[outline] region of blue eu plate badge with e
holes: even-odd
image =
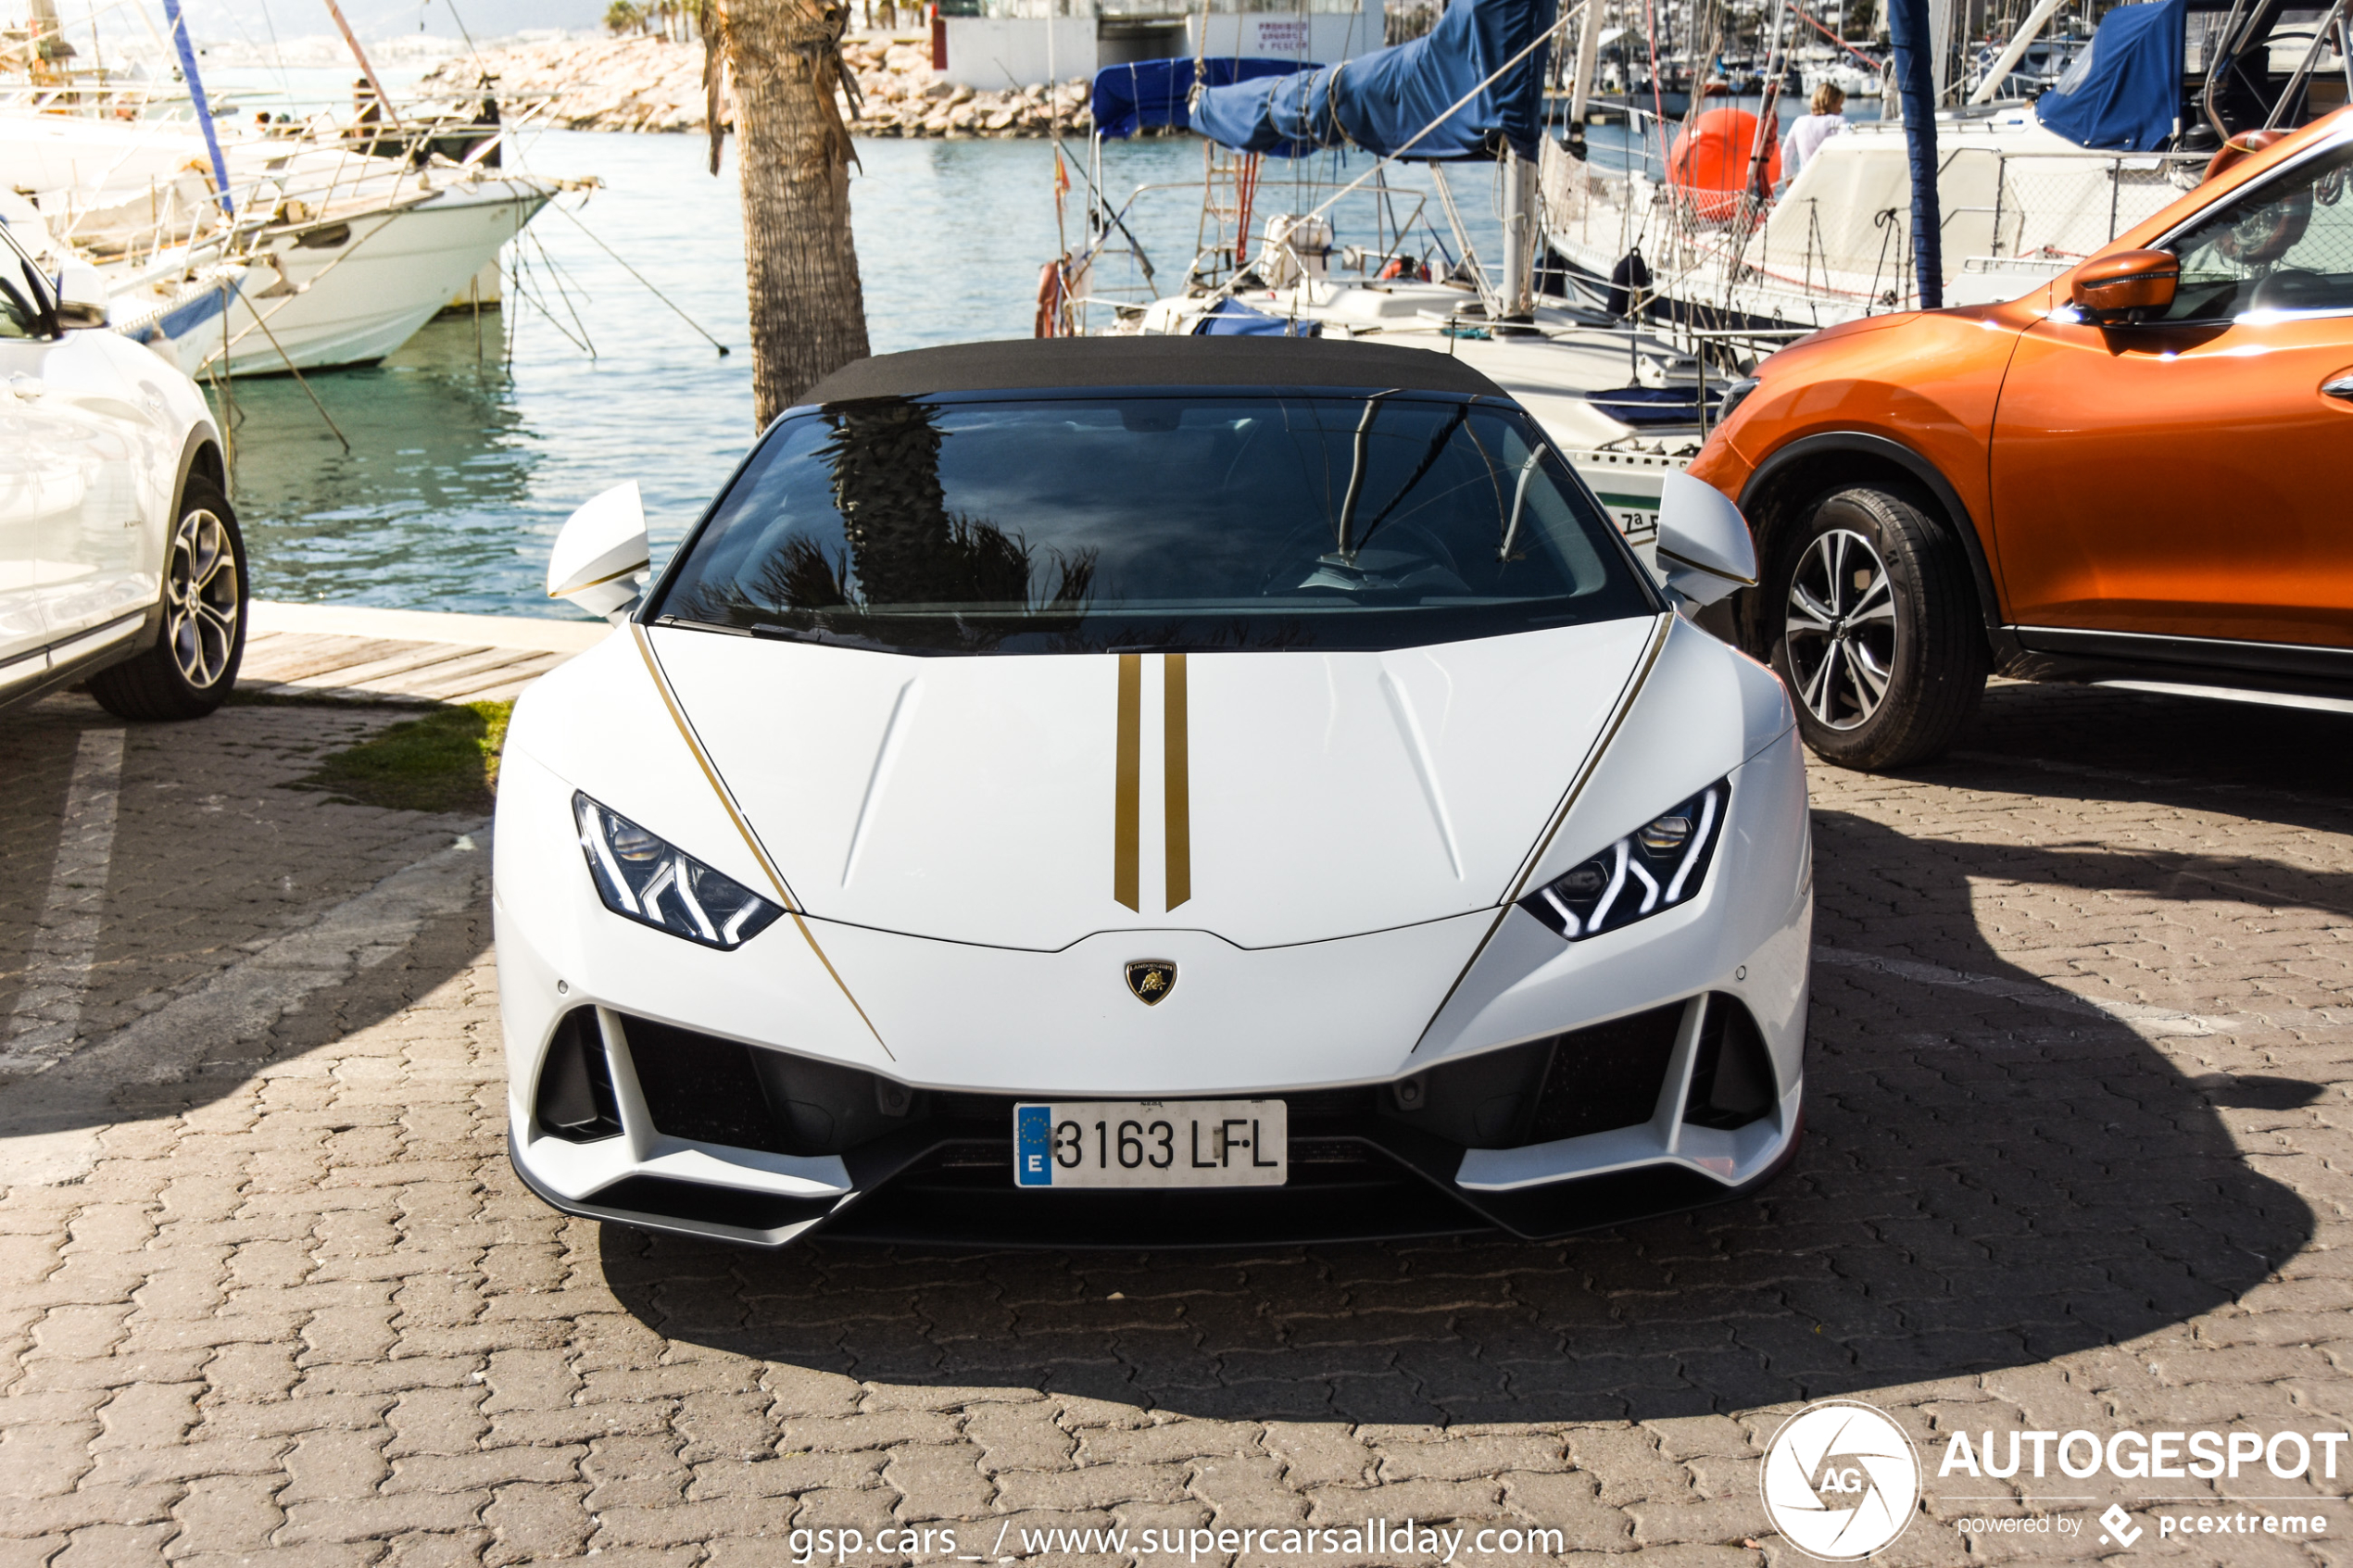
[[[1051,1186],[1054,1163],[1051,1155],[1052,1107],[1046,1105],[1024,1105],[1017,1107],[1015,1116],[1015,1185],[1023,1186]]]

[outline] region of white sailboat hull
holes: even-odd
[[[561,185],[517,171],[441,164],[420,169],[332,141],[232,135],[222,144],[235,199],[233,221],[221,211],[210,181],[208,151],[183,125],[161,122],[118,123],[87,118],[0,114],[0,158],[13,186],[35,193],[51,233],[81,249],[113,277],[150,279],[233,259],[248,267],[240,294],[220,312],[157,343],[192,373],[260,374],[371,362],[396,350],[438,310],[459,296]]]
[[[231,375],[241,376],[374,362],[397,349],[488,265],[555,193],[550,182],[515,177],[482,181],[436,193],[429,200],[275,239],[269,253],[278,275],[261,287],[262,269],[228,310],[223,333]],[[224,343],[215,343],[206,355],[209,365],[219,365]],[[339,245],[321,244],[338,230],[348,235]]]
[[[118,333],[145,345],[192,378],[199,373],[207,358],[207,345],[220,342],[222,317],[249,275],[247,269],[233,264],[204,268],[192,277],[142,288],[135,285],[110,295],[110,325]]]

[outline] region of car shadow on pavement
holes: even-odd
[[[1976,716],[1946,759],[1914,771],[1911,777],[1969,787],[1987,783],[2052,799],[2171,806],[2343,832],[2353,826],[2353,800],[2346,791],[2343,758],[2353,749],[2353,715],[2113,689],[2001,682],[1990,686]]]
[[[2025,918],[2062,923],[2078,909],[2088,929],[2011,946],[2068,947],[2131,938],[2132,909],[2098,913],[2082,889],[2125,888],[2145,899],[2214,899],[2216,890],[2130,851],[2078,844],[2032,852],[1950,832],[1910,835],[1834,806],[1816,812],[1818,951],[1809,1049],[1808,1139],[1793,1169],[1760,1196],[1692,1214],[1544,1245],[1493,1238],[1198,1254],[923,1253],[824,1243],[768,1255],[603,1228],[603,1274],[626,1311],[671,1339],[868,1381],[935,1389],[1034,1390],[1203,1417],[1450,1424],[1667,1417],[1724,1411],[2017,1367],[2158,1332],[2233,1301],[2310,1240],[2317,1219],[2301,1196],[2251,1166],[2221,1115],[2290,1118],[2321,1089],[2293,1078],[2188,1073],[2138,1028],[2024,968],[1994,950],[1971,882],[2010,881],[2036,902]],[[2347,882],[2270,862],[2242,862],[2233,876],[2299,881],[2318,907],[2345,908]]]
[[[289,787],[327,755],[414,712],[376,708],[233,704],[190,724],[123,724],[78,695],[57,696],[0,720],[0,1181],[61,1179],[95,1151],[94,1131],[114,1123],[187,1111],[238,1090],[258,1070],[394,1016],[473,963],[490,939],[485,901],[472,895],[489,859],[482,819],[342,805],[315,791]],[[74,822],[72,784],[90,736],[111,737],[120,766],[111,797],[93,820]],[[60,941],[56,883],[70,874],[76,908],[91,910],[79,943]],[[63,872],[66,839],[78,834],[87,865]],[[35,1057],[21,1051],[63,1021],[67,1034]],[[462,834],[474,847],[451,853]]]

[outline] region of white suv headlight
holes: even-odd
[[[1720,780],[1519,900],[1519,906],[1567,940],[1578,940],[1618,928],[1691,899],[1703,884],[1729,802],[1729,780]]]
[[[578,792],[573,802],[580,837],[600,899],[610,911],[705,946],[732,950],[778,919],[785,910],[730,878],[697,861],[642,827]]]

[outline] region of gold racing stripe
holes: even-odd
[[[782,878],[724,785],[675,699],[642,627],[633,622],[629,628],[655,686],[682,737],[718,799],[772,884],[789,917],[823,967],[890,1060],[897,1060],[816,940]]]
[[[1114,864],[1114,899],[1132,910],[1139,910],[1140,761],[1141,654],[1122,654],[1118,661]]]
[[[1190,899],[1188,694],[1186,655],[1164,655],[1164,768],[1166,909],[1172,911]]]

